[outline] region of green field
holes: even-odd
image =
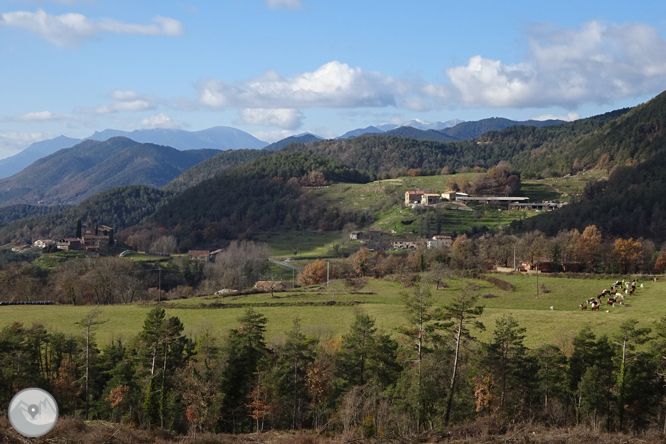
[[[577,331],[588,323],[597,334],[614,334],[621,323],[630,318],[638,319],[642,326],[648,326],[666,314],[666,301],[663,297],[666,283],[646,281],[643,289],[639,288],[623,307],[603,307],[601,311],[581,311],[577,305],[611,285],[613,279],[569,279],[539,275],[539,284],[545,286],[549,293],[536,295],[536,275],[498,275],[516,287],[516,291],[506,292],[483,280],[447,280],[448,287],[433,292],[435,307],[447,303],[471,283],[479,288],[473,292],[480,296],[479,302],[487,308],[481,318],[488,330],[479,334],[480,339],[487,340],[491,337],[495,319],[505,314],[512,314],[527,331],[526,345],[536,347],[544,343],[566,344]],[[284,331],[289,329],[295,317],[300,317],[303,328],[323,340],[336,337],[346,332],[356,310],[375,316],[381,330],[397,335],[397,327],[406,323],[400,294],[411,290],[391,281],[369,279],[364,287],[354,293],[340,281],[332,281],[330,288],[314,287],[276,294],[272,300],[269,294],[222,297],[207,296],[161,303],[169,315],[178,316],[184,324],[186,333],[193,337],[206,330],[221,335],[237,325],[237,317],[250,305],[269,319],[267,333],[270,342],[279,341]],[[83,318],[93,307],[87,306],[0,306],[0,327],[17,321],[25,324],[42,323],[50,330],[71,333],[82,332],[75,323]],[[131,338],[139,332],[146,314],[154,304],[102,306],[102,316],[107,322],[99,327],[98,336],[100,344],[105,344],[113,338]],[[332,299],[337,305],[323,305]],[[489,294],[496,296],[491,298],[481,297]],[[226,304],[231,304],[230,308],[221,308]]]

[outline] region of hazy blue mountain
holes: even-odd
[[[8,178],[0,179],[0,205],[25,204],[74,204],[91,195],[111,188],[126,185],[146,185],[154,187],[162,186],[196,164],[220,152],[212,149],[188,150],[181,151],[169,147],[152,144],[140,144],[133,140],[122,137],[115,137],[105,141],[86,140],[71,148],[63,149],[35,162],[20,172]]]
[[[385,132],[373,126],[369,126],[369,127],[361,129],[356,129],[348,132],[336,138],[337,139],[347,139],[357,137],[364,134],[377,134]]]
[[[149,143],[173,147],[179,150],[185,150],[207,148],[222,150],[247,148],[252,149],[262,149],[268,144],[243,131],[230,127],[219,126],[199,131],[190,131],[175,129],[143,129],[130,132],[108,129],[95,133],[86,139],[105,141],[112,137],[126,137],[140,143]]]
[[[444,129],[441,132],[460,140],[470,139],[474,139],[490,131],[499,131],[505,128],[516,126],[527,126],[540,127],[560,124],[565,122],[561,120],[555,120],[537,121],[533,120],[523,121],[516,121],[504,118],[498,118],[494,117],[477,121],[465,122],[460,123],[453,127]]]
[[[39,159],[49,155],[63,148],[69,148],[81,142],[81,139],[75,139],[64,136],[60,136],[55,138],[33,143],[26,149],[13,156],[0,160],[0,178],[8,177],[17,173]]]
[[[439,121],[435,122],[428,122],[418,119],[413,119],[409,121],[402,124],[401,126],[406,127],[410,127],[418,129],[424,131],[430,130],[434,130],[439,131],[444,129],[453,127],[463,121],[458,119],[454,119],[444,122]]]
[[[305,133],[300,136],[291,136],[273,143],[265,147],[264,150],[273,151],[277,151],[288,145],[292,143],[310,143],[318,141],[323,139],[317,136],[313,135],[309,133]]]
[[[463,122],[462,120],[456,118],[443,122],[439,121],[435,122],[428,122],[418,119],[414,119],[400,124],[386,123],[379,125],[375,125],[376,128],[386,132],[402,127],[410,127],[425,131],[432,130],[440,131],[440,130],[453,127],[458,124]]]
[[[440,142],[453,142],[459,140],[442,132],[431,129],[427,130],[422,130],[408,126],[402,126],[386,132],[382,135],[408,137],[419,140],[430,140]]]

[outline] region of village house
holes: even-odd
[[[414,250],[417,248],[419,241],[415,240],[397,239],[399,240],[396,240],[392,241],[392,247],[395,249],[409,249]]]
[[[421,204],[427,206],[431,205],[435,205],[440,202],[441,198],[440,194],[430,193],[424,193],[421,197]]]
[[[453,240],[451,236],[445,235],[435,235],[431,239],[427,241],[427,249],[436,249],[442,247],[451,248]]]
[[[85,235],[82,237],[83,245],[87,251],[94,252],[99,252],[101,248],[108,246],[109,242],[109,237],[102,235]]]
[[[49,246],[54,245],[57,243],[53,240],[49,239],[39,239],[34,242],[32,246],[43,249]]]
[[[408,191],[406,192],[405,193],[405,205],[407,205],[420,204],[422,200],[422,195],[426,194],[422,191]]]
[[[188,256],[189,254],[191,260],[195,260],[201,262],[209,262],[210,258],[210,252],[207,250],[191,250],[188,252]]]
[[[81,239],[75,238],[66,238],[57,241],[56,245],[58,249],[67,251],[78,250],[82,249]]]
[[[360,231],[352,231],[351,233],[350,231],[349,238],[351,240],[361,240],[363,237],[363,233]]]

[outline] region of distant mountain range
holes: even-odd
[[[208,149],[181,151],[168,147],[151,144],[141,144],[124,137],[115,137],[106,141],[86,140],[71,148],[60,150],[35,162],[14,176],[0,180],[0,205],[23,204],[71,204],[79,202],[89,196],[111,188],[126,185],[145,185],[153,187],[161,187],[191,167],[216,154],[219,150]]]
[[[340,140],[349,139],[370,134],[396,135],[404,137],[411,137],[416,139],[437,141],[441,142],[472,139],[480,136],[490,131],[498,131],[511,126],[531,126],[538,127],[559,124],[565,122],[560,120],[536,121],[532,120],[524,121],[517,121],[501,118],[491,118],[470,122],[466,122],[456,119],[445,122],[437,122],[431,123],[416,119],[407,122],[401,125],[385,124],[352,130],[336,138]]]
[[[292,143],[310,143],[318,141],[323,139],[310,133],[306,133],[301,135],[288,137],[279,141],[273,143],[265,147],[264,150],[273,151],[277,151]]]
[[[168,146],[180,150],[186,150],[206,148],[221,150],[249,148],[248,149],[262,149],[268,144],[241,130],[223,126],[217,126],[212,128],[199,131],[189,131],[174,129],[161,129],[137,130],[130,132],[109,129],[95,133],[86,139],[105,141],[112,137],[126,137],[139,143],[149,143]]]
[[[256,149],[264,148],[268,144],[243,131],[230,127],[219,126],[199,131],[190,131],[171,129],[161,129],[139,130],[129,132],[109,129],[96,133],[85,139],[76,139],[63,136],[34,143],[24,150],[14,156],[0,160],[0,179],[12,176],[30,165],[34,162],[63,148],[69,148],[85,140],[105,141],[113,137],[125,137],[140,143],[149,143],[168,146],[180,150],[189,150],[206,148],[220,150],[239,149],[243,148]]]

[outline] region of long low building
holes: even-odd
[[[515,197],[493,196],[456,196],[456,201],[469,202],[492,203],[514,203],[525,202],[529,201],[529,197]]]
[[[563,206],[568,204],[568,202],[540,202],[538,203],[514,203],[509,205],[509,210],[520,210],[524,211],[528,210],[545,211],[553,211],[558,209]]]

